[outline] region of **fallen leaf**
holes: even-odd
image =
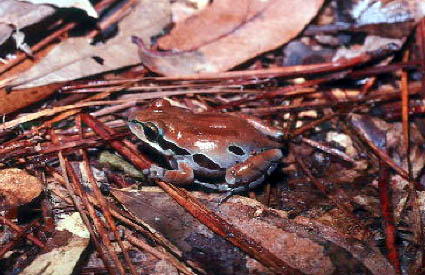
[[[191,192],[195,197],[227,222],[268,249],[279,258],[293,267],[307,274],[330,274],[336,271],[341,274],[349,274],[354,271],[350,268],[355,266],[356,270],[368,270],[373,274],[394,274],[392,267],[380,252],[366,244],[317,221],[302,217],[297,218],[296,222],[286,218],[286,212],[267,208],[254,200],[237,196],[231,198],[219,206],[220,194],[207,194],[200,192]],[[263,273],[267,271],[259,262],[242,253],[194,218],[165,193],[157,188],[151,188],[140,191],[112,190],[112,194],[119,200],[128,211],[164,236],[181,249],[187,259],[196,262],[208,270],[212,270],[216,273],[225,274],[241,273],[246,274]],[[329,251],[338,255],[350,253],[344,260],[349,262],[335,261]]]
[[[408,168],[406,152],[403,149],[403,142],[400,138],[402,135],[402,124],[399,122],[388,123],[381,119],[365,115],[352,114],[351,117],[352,124],[378,147],[388,153],[395,163],[407,171]],[[419,177],[425,166],[425,153],[423,148],[420,144],[424,144],[424,139],[420,132],[415,124],[411,124],[410,129],[410,139],[411,145],[409,158],[411,162],[412,167],[410,168],[412,173],[413,178]]]
[[[31,275],[34,274],[53,274],[51,275],[73,274],[76,265],[79,261],[90,241],[89,233],[82,220],[78,212],[61,220],[52,239],[49,240],[47,249],[51,249],[46,253],[38,255],[32,263],[23,270],[21,274]]]
[[[150,41],[151,37],[159,33],[170,21],[170,12],[169,1],[165,0],[139,0],[137,6],[118,24],[119,32],[115,37],[103,43],[99,43],[95,45],[90,45],[91,40],[85,37],[73,38],[68,39],[62,42],[37,64],[11,81],[8,85],[23,88],[45,85],[55,82],[62,82],[76,79],[140,63],[137,57],[137,47],[131,43],[130,35],[139,34],[146,41]]]
[[[12,67],[11,69],[3,73],[0,82],[0,114],[6,114],[11,113],[15,111],[47,97],[56,91],[60,87],[64,84],[56,83],[40,87],[26,89],[22,89],[18,91],[11,92],[4,88],[4,84],[10,81],[20,74],[27,70],[43,59],[43,57],[47,55],[56,44],[52,44],[39,51],[37,54],[37,59],[35,60],[27,58],[17,66]]]
[[[0,24],[0,45],[4,43],[10,36],[13,31],[13,28],[10,26],[6,24]]]
[[[26,2],[22,2],[13,0],[2,0],[0,3],[0,45],[8,39],[13,31],[17,29],[21,29],[25,27],[41,21],[46,17],[54,13],[55,9],[47,5],[37,5]]]
[[[383,49],[387,49],[391,48],[392,50],[401,48],[401,47],[405,40],[405,38],[401,39],[397,39],[385,38],[382,37],[369,35],[366,38],[363,45],[359,46],[355,45],[349,48],[342,47],[338,49],[333,58],[334,62],[342,58],[354,58],[360,56],[365,53],[377,51]],[[385,64],[389,62],[384,62]]]
[[[207,3],[196,4],[192,3],[179,1],[177,2],[171,3],[172,23],[177,23],[184,20],[189,17],[192,16],[204,8],[209,4]]]
[[[251,21],[255,20],[255,16],[261,16],[269,7],[271,3],[270,1],[235,0],[231,1],[225,0],[219,0],[213,2],[209,7],[205,9],[181,23],[176,25],[169,34],[159,39],[158,44],[161,49],[181,51],[188,51],[195,50],[220,38],[226,36],[231,36],[233,32],[247,24]],[[272,18],[265,18],[270,20]],[[254,22],[258,24],[260,22]]]
[[[58,88],[62,86],[62,84],[55,83],[57,84],[46,85],[41,87],[25,89],[20,90],[9,93],[4,89],[0,89],[0,114],[7,114],[15,111],[31,104],[47,97],[55,92]]]
[[[39,196],[43,189],[43,187],[38,178],[28,174],[26,171],[15,168],[10,168],[8,169],[0,170],[0,210],[3,210],[15,207],[31,202],[35,198]]]
[[[253,270],[248,271],[248,263],[256,261],[238,249],[234,249],[233,245],[211,231],[188,213],[164,192],[157,188],[144,192],[133,192],[114,190],[113,195],[134,215],[162,234],[180,249],[188,260],[197,262],[206,270],[214,270],[216,274],[229,274],[244,271],[252,275],[257,270],[263,271],[268,269],[257,262]],[[234,220],[228,220],[232,224],[238,227],[251,228],[249,233],[256,232],[248,235],[266,247],[279,258],[283,260],[295,268],[299,268],[304,272],[312,274],[332,274],[333,268],[329,258],[324,254],[321,247],[307,239],[298,238],[295,234],[282,231],[270,224],[252,220],[245,216]],[[220,195],[216,194],[209,196],[202,193],[194,193],[195,197],[203,202],[217,206]],[[227,212],[238,211],[239,204],[235,204],[229,201],[219,208]],[[291,246],[298,242],[298,248],[303,247],[306,249],[292,249],[286,245]],[[225,218],[219,210],[214,208],[214,212]],[[308,264],[314,259],[314,266]],[[311,272],[314,270],[321,270],[325,272]],[[255,212],[255,208],[251,208],[252,212]],[[258,202],[252,202],[259,206]],[[276,244],[270,247],[272,243]]]
[[[316,14],[323,4],[323,0],[309,0],[302,3],[288,0],[272,0],[268,1],[246,0],[231,1],[227,0],[218,0],[197,14],[176,25],[170,34],[159,39],[158,44],[161,49],[181,52],[167,54],[151,52],[141,48],[141,61],[153,71],[168,76],[191,74],[201,72],[220,72],[228,70],[260,54],[274,49],[286,43],[297,35]]]
[[[24,2],[29,2],[35,4],[49,4],[59,8],[75,8],[83,10],[90,16],[95,18],[99,17],[98,16],[96,11],[88,0],[63,0],[59,1],[55,0],[17,0],[19,1]]]

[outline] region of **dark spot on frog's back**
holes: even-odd
[[[193,156],[193,161],[197,163],[199,166],[212,170],[219,170],[220,168],[220,166],[218,165],[213,161],[204,155],[202,154],[196,154],[194,155]]]
[[[242,148],[239,147],[234,145],[232,145],[228,147],[229,152],[230,152],[236,155],[241,156],[245,154],[245,153]]]

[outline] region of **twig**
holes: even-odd
[[[401,274],[400,267],[400,263],[397,250],[396,243],[396,228],[394,223],[392,207],[391,206],[391,200],[389,196],[389,169],[383,161],[380,161],[380,172],[378,185],[379,191],[380,202],[381,210],[381,214],[383,218],[383,225],[385,229],[387,256],[389,260],[394,267],[395,271],[399,274]]]
[[[232,225],[211,211],[192,196],[185,190],[164,182],[158,180],[157,184],[188,212],[211,230],[238,247],[252,257],[279,274],[302,274],[299,270],[293,268],[272,253],[255,240],[249,237]]]
[[[13,223],[13,222],[6,218],[2,216],[0,216],[0,223],[4,224],[8,226],[19,234],[23,232],[25,232],[21,227]],[[33,235],[30,233],[25,233],[26,238],[34,244],[41,248],[45,248],[45,244]]]
[[[79,212],[84,223],[89,231],[91,237],[95,246],[96,250],[99,254],[105,266],[111,274],[115,274],[116,270],[109,264],[109,260],[104,253],[98,238],[93,230],[89,220],[78,198],[74,192],[74,190],[68,178],[67,171],[67,162],[63,156],[61,151],[60,153],[59,151],[58,156],[60,164],[63,174],[64,181],[67,189],[73,201],[74,206],[76,207]],[[117,265],[118,271],[122,274],[124,274],[124,269],[121,270],[119,265]]]
[[[121,237],[116,226],[111,214],[107,206],[106,200],[104,198],[99,188],[95,179],[89,163],[87,153],[83,150],[79,150],[83,157],[83,160],[88,177],[90,183],[94,192],[96,198],[99,203],[99,206],[102,211],[104,216],[110,227],[119,245],[124,256],[124,258],[132,274],[138,274],[128,254],[128,252],[122,241]]]
[[[183,264],[171,255],[167,253],[162,252],[146,243],[146,242],[133,236],[131,232],[129,230],[125,230],[125,235],[127,240],[134,245],[151,254],[156,257],[156,258],[161,260],[165,260],[171,264],[184,274],[195,274],[189,267]]]

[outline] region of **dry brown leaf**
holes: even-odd
[[[366,38],[362,46],[356,45],[352,46],[349,48],[344,47],[340,47],[334,55],[333,60],[336,61],[342,58],[354,58],[360,56],[365,53],[376,51],[392,47],[393,49],[397,48],[401,48],[401,47],[405,40],[405,37],[401,39],[397,39],[385,38],[377,36],[370,35],[366,37]],[[386,64],[390,61],[386,60],[382,64]]]
[[[354,126],[377,146],[388,153],[395,163],[407,171],[408,168],[406,152],[402,150],[403,146],[402,140],[400,138],[402,135],[402,124],[398,122],[389,123],[381,119],[365,115],[352,114],[350,117]],[[414,179],[420,175],[425,166],[425,155],[423,147],[420,145],[424,143],[424,139],[416,125],[412,123],[410,127],[410,139],[411,145],[409,158],[412,163],[411,171]]]
[[[238,249],[234,249],[233,245],[211,231],[188,213],[164,192],[157,188],[146,192],[132,192],[116,190],[112,193],[132,214],[141,219],[154,229],[160,232],[183,252],[188,260],[196,262],[206,270],[213,270],[218,274],[241,274],[244,269],[246,274],[264,273],[268,269]],[[330,274],[334,270],[329,258],[323,254],[323,248],[308,239],[298,238],[295,234],[283,231],[271,224],[250,218],[243,214],[233,219],[232,213],[239,210],[240,205],[229,201],[213,211],[237,227],[242,227],[242,231],[248,230],[248,236],[260,242],[279,258],[283,260],[293,267],[309,274]],[[194,193],[195,197],[205,203],[218,206],[219,194],[213,194],[209,196],[203,193]],[[223,216],[220,210],[225,212],[227,216]],[[251,201],[259,207],[258,202]],[[298,248],[292,246],[297,242]],[[255,205],[251,210],[255,212]],[[248,216],[252,214],[245,211]],[[262,209],[261,205],[257,210]],[[309,264],[314,261],[314,265]]]
[[[158,44],[161,49],[169,50],[188,51],[195,50],[224,36],[231,35],[234,31],[253,20],[255,16],[261,15],[271,3],[267,1],[237,0],[230,1],[224,0],[219,0],[213,2],[208,8],[189,18],[180,24],[177,24],[170,34],[159,39]]]
[[[96,11],[88,0],[63,0],[59,1],[55,0],[18,0],[22,2],[24,1],[29,2],[30,2],[34,4],[47,4],[55,6],[61,8],[75,8],[83,10],[90,16],[97,18],[98,16]]]
[[[179,1],[171,3],[172,22],[175,23],[179,23],[177,22],[183,21],[189,17],[199,12],[203,9],[208,5],[207,1],[203,0],[198,3],[195,3],[187,1]]]
[[[0,3],[0,44],[1,44],[8,39],[11,33],[16,29],[21,29],[27,26],[38,22],[55,12],[55,9],[49,6],[45,5],[37,5],[29,3],[12,0],[2,0]]]
[[[20,109],[49,96],[56,91],[56,89],[63,85],[61,84],[56,84],[48,85],[41,87],[31,88],[17,91],[13,91],[9,93],[3,88],[0,89],[0,114],[8,114]],[[11,69],[1,74],[2,79],[0,79],[0,87],[3,87],[3,84],[7,82],[8,79],[14,79],[18,75],[36,64],[45,56],[46,56],[55,45],[56,44],[52,44],[43,49],[37,53],[37,59],[31,59],[27,58],[17,66],[12,67]]]
[[[0,170],[0,210],[3,210],[19,206],[31,202],[35,198],[39,196],[43,189],[43,188],[40,182],[36,177],[29,175],[26,171],[15,168]]]
[[[60,219],[52,238],[48,240],[46,253],[38,255],[20,274],[30,275],[41,274],[49,274],[53,275],[72,274],[74,269],[90,242],[90,235],[78,212],[66,217],[67,218]]]
[[[6,24],[0,24],[0,45],[4,43],[10,36],[13,31],[13,28],[10,26]]]
[[[0,114],[7,114],[15,111],[34,103],[47,97],[54,93],[54,92],[63,85],[57,83],[56,84],[46,85],[42,87],[32,88],[16,91],[10,92],[12,93],[7,93],[5,89],[0,89]]]
[[[67,39],[55,48],[44,58],[39,63],[10,82],[8,85],[15,86],[20,86],[17,88],[26,88],[77,79],[83,77],[132,65],[139,63],[137,56],[137,47],[131,43],[131,35],[136,34],[140,34],[145,41],[150,41],[151,37],[159,33],[170,21],[170,8],[169,1],[165,0],[139,0],[138,5],[134,7],[130,14],[123,19],[118,25],[119,33],[113,38],[107,41],[105,44],[99,43],[95,45],[90,45],[90,39],[84,37]]]
[[[249,0],[217,0],[199,13],[176,25],[170,34],[159,39],[158,43],[161,48],[166,50],[183,51],[176,54],[165,54],[153,53],[141,48],[141,61],[153,71],[169,76],[181,75],[202,72],[218,72],[225,71],[250,59],[264,52],[277,48],[296,36],[315,15],[323,4],[323,0],[310,0],[301,2],[286,0],[271,0],[267,1]]]
[[[389,154],[387,155],[398,165],[405,170],[408,170],[407,154],[404,149],[403,139],[400,139],[403,131],[402,123],[398,122],[389,123],[379,118],[363,115],[354,114],[350,116],[353,124],[357,129],[360,132],[373,142],[377,146]],[[420,177],[425,166],[425,153],[422,144],[424,144],[424,138],[420,132],[416,124],[410,123],[410,144],[409,157],[411,164],[411,172],[414,179]],[[402,219],[402,214],[405,209],[405,203],[409,194],[407,189],[408,181],[397,175],[393,175],[391,179],[392,187],[391,195],[392,199],[392,203],[394,210],[394,216],[396,220]],[[373,203],[367,207],[373,211]],[[418,195],[423,195],[425,192],[418,192]]]
[[[394,270],[382,254],[368,245],[317,221],[302,217],[297,218],[296,222],[286,218],[285,212],[277,210],[269,209],[254,200],[235,196],[219,206],[220,194],[206,194],[199,192],[191,192],[195,197],[215,213],[242,232],[260,243],[278,257],[293,267],[307,274],[330,274],[334,272],[341,274],[351,274],[353,266],[358,270],[368,271],[372,274],[394,274]],[[267,269],[255,260],[233,248],[231,244],[212,232],[204,225],[194,218],[165,193],[156,188],[138,191],[112,190],[113,195],[134,215],[162,234],[183,251],[186,259],[197,262],[207,270],[212,270],[216,273],[225,274],[266,274]],[[336,259],[337,255],[348,253],[354,256]]]

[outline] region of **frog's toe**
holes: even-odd
[[[195,183],[207,189],[213,190],[216,191],[222,191],[220,186],[215,184],[204,182],[198,180],[194,180],[194,184]],[[226,189],[225,191],[227,191]]]
[[[150,177],[153,178],[158,178],[162,179],[163,178],[165,173],[165,169],[156,165],[152,165],[149,169],[147,169]]]
[[[272,163],[269,168],[268,167],[266,174],[267,172],[267,176],[268,175],[272,174],[275,169],[276,169],[277,165],[277,163]]]
[[[223,203],[227,201],[228,199],[234,195],[234,192],[230,191],[229,191],[225,193],[222,198],[220,198],[218,205],[219,206]]]
[[[245,183],[237,182],[235,178],[230,178],[229,181],[226,177],[226,182],[227,190],[231,190],[234,193],[236,193],[251,190],[249,189],[253,189],[259,186],[265,179],[265,177],[266,176],[262,175],[256,179],[252,180],[251,182]],[[272,172],[274,169],[270,171]]]
[[[252,189],[256,188],[264,182],[265,178],[264,174],[263,176],[260,177],[254,181],[250,182],[248,185],[248,189]],[[272,172],[274,170],[273,168]]]

